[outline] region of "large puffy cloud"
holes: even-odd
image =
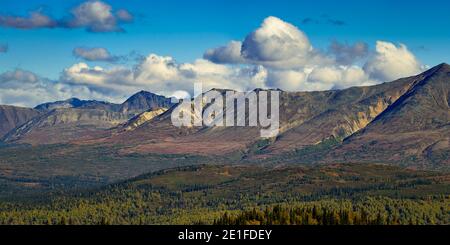
[[[194,83],[201,81],[205,90],[216,88],[233,89],[243,91],[259,88],[280,88],[287,91],[304,91],[338,89],[353,86],[374,84],[378,81],[371,80],[361,67],[355,66],[328,66],[298,69],[269,69],[261,65],[245,65],[233,66],[218,64],[203,59],[199,59],[192,63],[178,63],[173,57],[161,56],[151,54],[145,58],[133,68],[129,68],[122,66],[114,66],[107,69],[97,66],[90,66],[84,63],[76,64],[64,71],[60,81],[70,84],[86,86],[93,91],[112,97],[116,96],[121,98],[126,95],[143,89],[169,96],[178,90],[186,91],[192,94]]]
[[[87,86],[73,86],[71,85],[53,81],[41,77],[31,72],[18,69],[16,70],[7,72],[0,74],[0,104],[8,104],[20,106],[32,107],[40,103],[51,101],[60,100],[75,97],[83,98],[87,99],[91,98],[104,99],[111,99],[98,93],[92,91]]]
[[[282,20],[276,17],[269,17],[264,20],[262,24],[258,29],[246,36],[243,42],[235,41],[230,42],[227,46],[207,50],[204,55],[204,58],[217,63],[226,63],[230,64],[243,63],[259,65],[281,69],[300,68],[304,66],[312,66],[321,63],[333,63],[330,59],[313,48],[306,34],[293,25]]]
[[[353,86],[362,86],[373,85],[377,83],[377,81],[371,80],[369,78],[362,68],[355,66],[348,67],[344,66],[337,67],[320,67],[313,70],[309,75],[308,79],[311,83],[320,84],[324,88],[321,90],[337,89],[341,89]]]
[[[55,19],[39,11],[33,11],[27,16],[0,15],[0,26],[19,29],[29,29],[52,28],[83,28],[90,32],[123,32],[124,30],[120,25],[121,23],[125,23],[133,21],[133,15],[128,11],[124,9],[120,9],[114,12],[111,6],[99,0],[89,0],[77,6],[71,10],[70,16],[64,19]]]
[[[304,71],[286,70],[280,71],[271,71],[268,75],[267,81],[269,87],[276,88],[282,88],[283,90],[292,91],[298,90],[298,88],[303,87],[303,90],[318,90],[322,88],[314,87],[314,84],[307,83],[307,75]]]
[[[78,63],[64,70],[60,79],[64,84],[79,85],[85,86],[96,93],[103,94],[107,97],[117,97],[114,101],[118,101],[131,94],[142,89],[169,96],[176,92],[186,91],[192,94],[193,92],[194,83],[201,82],[205,90],[216,88],[234,89],[243,91],[259,87],[264,87],[267,79],[267,70],[261,66],[232,67],[213,63],[203,59],[199,59],[192,63],[178,63],[172,57],[160,56],[152,54],[143,59],[142,61],[132,68],[120,66],[115,66],[107,69],[97,66],[91,67],[84,63]]]
[[[90,66],[85,63],[78,63],[64,70],[59,80],[60,83],[72,86],[82,86],[114,102],[122,102],[126,97],[140,90],[146,90],[163,95],[170,96],[178,94],[193,94],[194,83],[201,82],[204,90],[216,88],[233,89],[244,91],[259,87],[266,87],[267,71],[263,66],[255,66],[233,67],[213,63],[203,59],[199,59],[192,63],[179,63],[171,57],[152,54],[144,58],[132,68],[121,66],[114,66],[110,68],[104,68],[97,66]]]
[[[272,70],[268,71],[267,87],[272,88],[280,88],[287,91],[315,91],[339,89],[355,86],[364,86],[377,84],[379,81],[370,80],[367,74],[363,70],[363,69],[357,66],[323,66],[325,67],[307,68],[303,70]]]
[[[244,62],[244,60],[241,55],[241,51],[242,43],[239,41],[231,41],[228,45],[212,49],[207,50],[203,56],[205,60],[206,59],[219,64],[236,64]]]
[[[103,61],[112,62],[117,61],[119,57],[111,55],[109,51],[107,49],[103,48],[97,48],[78,47],[73,50],[73,55],[78,58],[81,58],[87,61]]]
[[[75,8],[71,12],[73,17],[68,23],[68,27],[82,27],[86,28],[89,32],[112,32],[123,31],[122,27],[118,26],[118,22],[127,22],[132,21],[133,17],[128,11],[122,9],[118,11],[114,14],[111,6],[101,1],[88,1],[81,4]]]
[[[59,80],[61,83],[76,87],[79,86],[85,87],[94,92],[103,96],[101,97],[110,98],[110,102],[121,102],[128,95],[140,90],[138,85],[133,83],[133,75],[131,70],[120,66],[114,67],[107,69],[97,66],[91,67],[85,63],[78,63],[64,70]]]
[[[388,81],[396,79],[407,76],[410,76],[418,73],[422,70],[419,62],[414,55],[409,51],[405,45],[401,44],[398,46],[392,43],[380,41],[376,42],[376,51],[374,55],[368,60],[363,69],[368,73],[369,73],[372,78],[383,81]]]
[[[228,45],[206,51],[203,57],[214,63],[236,65],[260,65],[267,69],[267,81],[263,84],[267,87],[275,87],[290,91],[297,90],[313,90],[340,89],[355,86],[371,85],[392,80],[404,76],[414,75],[421,71],[420,64],[412,53],[403,45],[398,46],[387,42],[377,42],[376,49],[373,55],[369,56],[370,52],[368,44],[360,41],[352,44],[333,41],[326,52],[314,48],[305,33],[295,26],[275,17],[267,17],[260,27],[246,36],[244,41],[232,41]],[[365,64],[362,68],[360,64]]]
[[[283,61],[293,59],[299,56],[307,56],[312,51],[312,47],[306,35],[296,27],[275,17],[269,17],[265,19],[260,28],[248,35],[243,42],[241,52],[243,57],[251,61],[270,62]]]

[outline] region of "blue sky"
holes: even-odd
[[[71,53],[75,46],[99,46],[108,48],[114,54],[123,55],[135,51],[144,54],[153,53],[172,56],[181,62],[188,62],[200,57],[206,49],[222,45],[232,39],[242,40],[246,34],[258,27],[263,19],[268,16],[276,16],[302,29],[308,35],[315,48],[326,48],[330,41],[334,39],[344,42],[364,41],[371,45],[377,40],[386,40],[396,43],[405,43],[424,64],[432,65],[449,61],[450,47],[450,16],[448,12],[450,8],[450,1],[404,1],[282,1],[253,1],[223,0],[207,1],[203,0],[193,1],[178,0],[126,1],[111,1],[105,1],[114,7],[128,9],[135,17],[134,23],[123,25],[126,33],[90,33],[80,29],[47,29],[25,30],[0,27],[0,43],[8,44],[9,52],[0,56],[0,72],[17,68],[29,70],[46,77],[56,78],[63,69],[78,61]],[[69,10],[83,1],[75,0],[62,1],[58,0],[30,0],[24,1],[0,0],[0,14],[25,15],[27,12],[41,8],[55,18],[67,17]],[[327,18],[338,21],[343,21],[343,25],[328,24]],[[316,20],[306,24],[302,21],[308,18]]]

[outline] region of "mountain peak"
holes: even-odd
[[[147,91],[141,90],[133,95],[124,102],[121,106],[120,111],[124,113],[137,114],[150,109],[161,108],[169,108],[172,106],[171,99],[163,96],[152,93]]]
[[[67,101],[81,101],[81,100],[75,97],[73,97],[66,100]]]
[[[439,128],[447,124],[449,119],[448,108],[449,104],[448,97],[450,73],[450,65],[443,63],[432,68],[425,72],[420,76],[421,80],[414,81],[410,89],[400,97],[374,120],[373,124],[379,128],[384,132],[394,132],[419,131]]]
[[[425,74],[427,74],[428,76],[432,75],[430,76],[440,73],[446,73],[450,72],[450,65],[446,63],[442,63],[438,65],[426,71],[425,70]]]
[[[142,95],[146,96],[147,95],[151,95],[158,96],[158,95],[148,91],[142,90],[132,95],[130,98],[135,97],[133,96],[138,96]]]
[[[441,63],[443,64],[438,65],[438,70],[448,72],[450,72],[450,65],[446,63]]]

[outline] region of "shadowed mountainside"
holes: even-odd
[[[122,113],[126,113],[134,116],[148,110],[152,110],[162,108],[169,108],[173,106],[171,99],[163,96],[144,91],[140,91],[125,101],[120,107],[119,111]]]
[[[25,123],[41,113],[37,110],[26,108],[12,106],[8,106],[0,105],[0,138],[2,137],[11,130]]]
[[[450,154],[450,109],[449,105],[450,89],[450,65],[443,64],[424,73],[424,78],[415,82],[412,87],[395,102],[379,115],[366,127],[357,133],[347,138],[329,157],[330,159],[355,160],[369,161],[375,159],[382,161],[402,161],[409,159],[413,161],[427,159],[433,163],[449,165]]]
[[[52,102],[41,104],[35,107],[36,110],[45,111],[50,111],[56,109],[76,108],[83,109],[95,109],[111,111],[118,111],[120,107],[120,105],[107,102],[91,100],[81,100],[77,98],[72,98],[64,101],[60,101]]]

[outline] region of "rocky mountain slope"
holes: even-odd
[[[415,81],[421,79],[421,75],[416,77],[401,79],[397,81],[369,87],[358,87],[334,91],[308,92],[281,92],[280,99],[280,135],[275,139],[271,139],[271,144],[263,146],[269,154],[278,154],[307,146],[314,145],[331,138],[342,140],[368,125],[375,118],[409,89]],[[247,151],[249,147],[261,140],[259,127],[207,127],[177,128],[172,125],[169,111],[130,131],[115,135],[105,140],[110,143],[126,142],[130,147],[129,151],[175,153],[218,154],[229,153],[237,151]]]
[[[41,113],[37,110],[26,108],[0,105],[0,138],[2,137],[11,130],[25,123],[34,117],[38,116]]]
[[[9,143],[48,144],[65,143],[73,141],[77,141],[89,138],[98,138],[108,134],[107,129],[113,128],[126,123],[141,113],[146,113],[140,116],[140,121],[137,123],[143,123],[143,119],[148,119],[148,110],[156,110],[151,114],[163,113],[162,109],[166,110],[171,106],[170,99],[147,92],[142,91],[130,97],[130,98],[122,104],[115,104],[106,102],[90,100],[82,100],[74,98],[63,101],[59,101],[42,104],[35,107],[35,109],[26,109],[37,112],[36,114],[24,119],[22,123],[12,125],[4,130],[3,141]]]
[[[154,118],[162,114],[168,110],[167,108],[154,108],[156,109],[151,109],[142,113],[139,114],[130,119],[125,123],[118,128],[120,128],[126,131],[130,131],[135,129],[142,125],[143,124],[150,121]]]
[[[422,79],[415,81],[409,90],[379,115],[366,127],[357,133],[349,137],[330,155],[330,159],[338,159],[347,160],[350,156],[351,160],[366,160],[377,159],[381,161],[393,161],[404,162],[427,159],[430,163],[450,164],[450,99],[450,65],[443,64],[428,71],[422,75]]]
[[[33,118],[21,126],[14,129],[4,136],[4,142],[27,143],[35,145],[40,144],[51,144],[62,143],[82,139],[86,137],[93,137],[105,130],[127,121],[128,117],[121,113],[97,109],[62,108],[61,108],[59,109],[54,109],[49,112]]]
[[[280,133],[276,138],[266,139],[260,138],[260,127],[176,127],[172,125],[171,114],[178,105],[173,106],[170,99],[143,91],[136,94],[120,105],[103,102],[71,100],[40,106],[39,109],[46,112],[11,132],[5,138],[7,142],[45,144],[74,142],[84,145],[120,145],[120,154],[138,153],[216,155],[243,155],[247,158],[258,160],[278,156],[292,155],[300,150],[313,148],[329,141],[337,143],[325,152],[319,152],[321,162],[351,161],[356,162],[382,162],[402,164],[413,162],[421,164],[449,164],[449,151],[450,120],[449,101],[450,65],[442,64],[419,75],[369,87],[357,87],[341,90],[314,92],[280,92]],[[216,90],[224,94],[226,90]],[[265,90],[255,90],[259,93]]]
[[[278,156],[319,145],[330,140],[339,144],[330,151],[324,152],[326,156],[322,161],[330,162],[341,161],[365,161],[374,162],[434,164],[448,164],[449,154],[449,129],[450,117],[448,97],[449,76],[450,72],[449,65],[443,64],[421,74],[391,82],[369,87],[356,87],[343,90],[316,92],[282,92],[280,99],[280,116],[281,132],[277,138],[262,140],[259,135],[259,128],[239,127],[187,127],[177,128],[171,125],[170,110],[130,130],[99,140],[109,144],[124,143],[128,146],[122,152],[131,153],[151,153],[216,155],[239,153],[246,154],[255,150],[263,154],[248,156],[257,159]]]

